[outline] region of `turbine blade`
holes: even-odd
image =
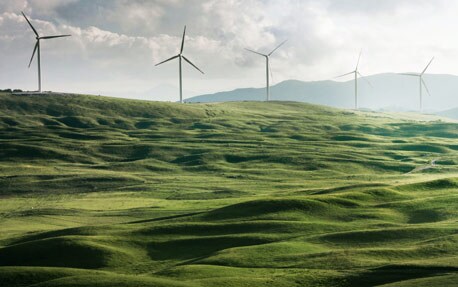
[[[434,57],[433,57],[425,68],[421,74],[422,76],[424,74],[434,59]]]
[[[399,75],[412,76],[416,76],[417,77],[421,75],[417,73],[399,73]]]
[[[39,39],[50,39],[64,37],[68,37],[72,35],[57,35],[55,36],[49,36],[39,37]]]
[[[186,30],[186,26],[184,26],[183,36],[182,37],[182,41],[181,45],[180,54],[182,54],[184,49],[184,45]]]
[[[184,56],[182,56],[184,60],[194,67],[196,69],[203,74],[205,73],[201,70],[189,60]]]
[[[249,51],[256,54],[266,57],[267,57],[267,55],[260,53],[250,49],[245,48],[245,50]]]
[[[334,78],[338,78],[348,75],[353,74],[357,71],[353,71],[345,74],[340,75]]]
[[[33,31],[38,38],[39,36],[39,34],[38,33],[29,20],[24,13],[25,12],[21,12],[24,17]]]
[[[274,52],[287,42],[287,40],[284,41],[280,44],[273,50],[268,54],[268,56],[272,55]]]
[[[357,62],[356,69],[355,70],[357,71],[359,66],[360,60],[362,54],[362,50],[361,48]]]
[[[430,97],[431,95],[431,94],[426,84],[426,83],[422,77],[421,80],[421,81],[427,92]]]
[[[157,64],[154,66],[157,66],[172,60],[179,57],[179,55],[175,55],[177,56],[174,56]]]
[[[369,85],[370,86],[373,88],[374,88],[370,81],[358,71],[359,72],[357,72],[362,79],[366,81]]]
[[[32,54],[28,67],[30,68],[30,66],[34,57],[35,54],[38,47],[38,41],[37,41]]]

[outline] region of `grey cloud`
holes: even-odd
[[[417,59],[427,58],[432,53],[458,59],[453,52],[458,43],[449,36],[454,32],[452,28],[458,22],[452,12],[458,5],[455,1],[393,0],[307,0],[269,1],[253,0],[157,0],[153,1],[127,0],[104,1],[100,0],[5,0],[0,3],[0,49],[8,58],[3,60],[10,65],[17,64],[12,70],[16,78],[28,84],[30,71],[15,62],[27,62],[33,47],[33,36],[19,12],[25,10],[43,33],[61,32],[74,34],[71,39],[47,43],[45,48],[46,66],[51,70],[46,73],[52,82],[53,70],[68,75],[68,80],[61,83],[50,83],[63,88],[78,83],[87,90],[99,90],[103,88],[122,89],[130,83],[135,83],[134,89],[145,90],[160,83],[176,83],[176,65],[172,64],[159,68],[154,68],[154,63],[177,53],[184,24],[188,25],[186,52],[193,61],[206,71],[205,78],[189,70],[185,77],[190,90],[205,92],[214,90],[263,85],[263,60],[244,51],[245,47],[267,52],[284,39],[289,39],[288,43],[277,52],[271,62],[276,81],[291,78],[314,80],[329,78],[352,67],[360,47],[365,49],[362,71],[369,73],[389,69],[415,69]],[[7,85],[12,77],[0,79],[0,85]],[[452,72],[453,66],[443,64]]]
[[[327,0],[328,9],[333,12],[337,13],[358,14],[383,14],[396,12],[398,9],[409,7],[409,8],[422,7],[425,9],[432,9],[441,8],[454,0],[435,0],[433,1],[427,0],[364,0]]]

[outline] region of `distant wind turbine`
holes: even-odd
[[[23,12],[21,12],[24,17],[30,26],[36,36],[36,40],[37,40],[34,48],[33,53],[28,66],[30,69],[30,66],[34,57],[34,56],[37,51],[37,55],[38,75],[38,91],[40,94],[42,90],[41,79],[41,63],[40,44],[40,40],[50,39],[64,37],[68,37],[72,35],[64,35],[46,36],[40,37],[38,33],[29,20]]]
[[[263,54],[250,49],[245,48],[246,50],[259,55],[265,57],[266,61],[266,101],[269,101],[270,99],[270,82],[269,75],[270,67],[269,60],[271,55],[284,44],[288,41],[286,40],[285,40],[269,53],[267,54]]]
[[[424,86],[429,96],[430,95],[431,95],[425,81],[424,82],[423,76],[426,71],[434,59],[434,57],[433,57],[421,73],[401,73],[401,75],[414,76],[419,78],[419,99],[420,111],[424,110],[423,109],[422,89],[423,87]]]
[[[156,66],[157,66],[172,60],[176,58],[179,58],[179,76],[180,96],[180,103],[183,103],[183,99],[182,80],[182,59],[183,59],[196,69],[203,74],[205,73],[201,70],[188,59],[183,55],[184,45],[185,39],[186,27],[185,25],[182,39],[181,48],[179,54],[161,62],[155,65]]]
[[[337,78],[345,76],[352,74],[354,74],[355,81],[354,84],[354,104],[355,110],[358,109],[358,75],[361,76],[372,88],[372,84],[366,79],[364,77],[359,71],[358,68],[359,68],[359,64],[362,52],[362,49],[359,54],[359,55],[356,67],[354,71],[335,77]]]

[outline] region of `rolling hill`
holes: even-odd
[[[391,73],[385,73],[366,77],[374,87],[369,86],[364,79],[359,80],[360,98],[360,107],[378,110],[381,109],[397,111],[417,110],[419,104],[418,79]],[[295,80],[288,80],[271,86],[271,99],[281,101],[296,101],[342,108],[349,108],[354,106],[354,80],[344,82],[328,81],[304,82]],[[438,75],[428,74],[424,76],[432,96],[427,95],[425,89],[424,94],[425,109],[435,111],[445,110],[454,107],[458,107],[458,77],[450,75]],[[260,101],[265,99],[265,88],[249,88],[193,97],[186,100],[188,102],[216,102],[239,101]]]
[[[458,278],[458,125],[433,116],[422,115],[347,111],[310,104],[287,102],[242,102],[191,104],[162,103],[79,95],[45,95],[22,96],[0,93],[0,285],[17,287],[80,286],[434,286],[455,286]]]

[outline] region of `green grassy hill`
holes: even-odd
[[[427,116],[354,112],[290,102],[239,102],[215,104],[191,104],[159,103],[89,96],[55,95],[18,96],[0,93],[0,285],[20,287],[69,286],[391,286],[456,286],[458,269],[458,124]]]

